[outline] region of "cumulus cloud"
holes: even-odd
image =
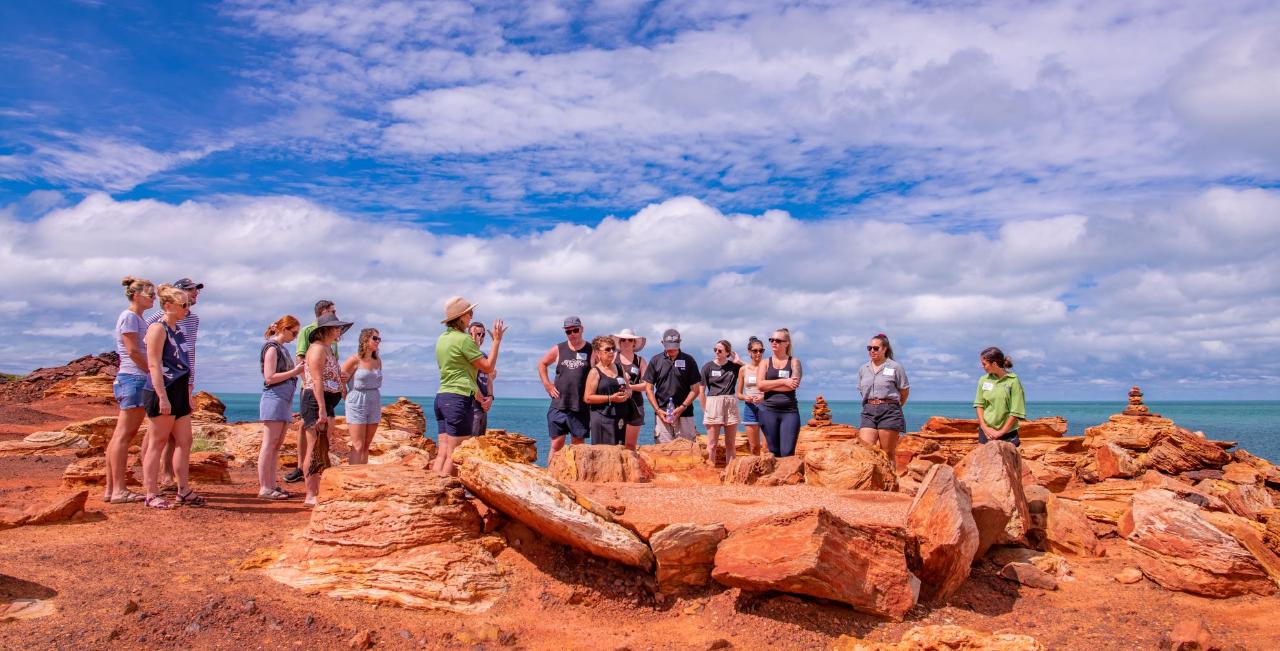
[[[416,224],[363,221],[299,198],[231,198],[196,202],[120,201],[99,194],[31,221],[0,216],[0,288],[6,297],[0,351],[11,371],[54,363],[112,345],[105,333],[124,304],[115,280],[128,273],[162,282],[189,275],[208,285],[200,300],[202,378],[214,389],[252,391],[258,342],[264,326],[285,312],[306,318],[317,298],[335,299],[343,316],[382,330],[387,346],[388,384],[394,391],[427,392],[435,386],[433,346],[443,299],[459,293],[482,303],[481,320],[503,317],[513,326],[502,364],[506,395],[537,395],[534,360],[559,337],[559,322],[568,313],[582,316],[590,334],[631,327],[654,338],[666,327],[680,327],[689,351],[701,358],[720,337],[739,343],[785,325],[794,331],[799,353],[812,369],[806,392],[848,398],[866,336],[889,332],[922,397],[966,398],[977,371],[974,355],[984,346],[998,344],[1019,357],[1019,371],[1041,398],[1114,396],[1097,388],[1135,382],[1190,397],[1186,377],[1200,378],[1194,398],[1253,377],[1252,396],[1273,393],[1280,368],[1280,261],[1259,251],[1280,241],[1280,193],[1218,188],[1194,198],[1112,214],[1068,215],[1023,223],[986,234],[862,219],[799,220],[782,211],[728,215],[693,197],[674,198],[591,226],[562,225],[525,234],[458,235],[435,233]]]

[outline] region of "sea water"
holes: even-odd
[[[1258,456],[1280,463],[1280,401],[1185,401],[1148,403],[1149,409],[1192,431],[1201,430],[1211,439],[1236,441],[1240,447]],[[489,415],[489,427],[522,433],[537,440],[540,462],[545,464],[550,445],[546,423],[547,399],[500,398],[494,402]],[[1028,418],[1060,416],[1068,421],[1068,435],[1082,436],[1084,429],[1101,423],[1125,408],[1124,402],[1028,402]],[[971,403],[956,401],[909,401],[904,410],[909,431],[917,431],[930,416],[975,418]],[[227,407],[226,416],[229,421],[250,421],[258,419],[259,394],[218,394]],[[860,406],[859,402],[833,400],[828,402],[834,422],[854,424],[859,420]],[[428,434],[434,437],[438,433],[432,411],[433,397],[410,397],[423,407],[428,423]],[[646,426],[641,431],[640,444],[653,443],[653,412],[646,410]],[[800,400],[802,419],[810,417],[813,401]],[[396,396],[383,396],[384,403],[394,402]],[[699,413],[695,410],[699,430],[703,431]],[[343,414],[340,402],[337,414]]]

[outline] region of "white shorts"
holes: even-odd
[[[737,425],[739,421],[737,397],[733,395],[724,395],[720,396],[707,396],[704,412],[704,425]]]

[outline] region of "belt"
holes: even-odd
[[[881,404],[899,404],[899,400],[895,399],[868,399],[864,401],[864,404],[880,405]]]

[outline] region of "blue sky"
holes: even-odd
[[[398,391],[430,390],[435,313],[450,294],[467,294],[515,325],[504,367],[509,394],[534,395],[533,359],[554,340],[558,319],[580,312],[591,330],[684,328],[696,354],[722,336],[736,342],[783,324],[798,332],[812,370],[810,390],[846,397],[869,333],[889,331],[925,398],[967,398],[974,380],[976,350],[995,343],[1014,353],[1028,385],[1045,398],[1116,398],[1137,381],[1156,399],[1280,396],[1280,269],[1274,251],[1280,238],[1280,11],[1267,2],[1000,3],[554,1],[510,3],[238,0],[224,3],[9,2],[0,13],[0,227],[6,238],[0,304],[3,370],[19,371],[109,347],[119,276],[199,277],[211,286],[200,302],[209,333],[201,348],[210,388],[252,390],[254,334],[283,311],[305,316],[316,297],[335,298],[347,316],[384,329]]]

